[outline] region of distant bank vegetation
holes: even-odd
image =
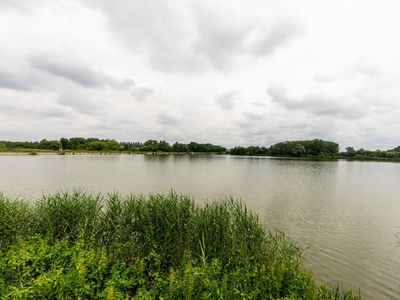
[[[73,138],[62,138],[59,140],[48,140],[44,139],[39,142],[22,142],[0,141],[0,151],[21,151],[38,150],[57,151],[61,150],[66,151],[95,151],[112,152],[116,151],[135,152],[167,152],[186,153],[190,152],[201,153],[226,153],[227,149],[224,147],[207,143],[203,143],[191,142],[187,144],[176,142],[171,145],[165,141],[149,140],[143,143],[139,142],[118,142],[113,139],[104,139],[75,137]]]
[[[362,148],[357,150],[350,146],[341,151],[338,143],[319,139],[290,141],[280,142],[268,147],[262,146],[250,146],[246,147],[238,146],[228,149],[222,146],[209,143],[199,143],[195,142],[185,143],[176,142],[172,145],[163,140],[159,141],[151,139],[143,143],[139,142],[118,142],[113,139],[85,138],[81,137],[65,138],[64,137],[59,140],[48,140],[44,139],[39,142],[22,142],[0,141],[0,151],[22,151],[26,152],[31,151],[84,151],[107,152],[150,152],[155,153],[159,152],[168,153],[212,153],[238,155],[258,155],[284,157],[325,158],[373,159],[400,159],[400,145],[390,150],[366,150]]]
[[[339,144],[334,142],[319,140],[321,139],[315,139],[313,140],[305,140],[280,142],[269,147],[250,146],[248,147],[235,147],[229,150],[231,155],[262,155],[282,157],[327,158],[367,159],[400,159],[400,146],[390,150],[384,151],[378,149],[373,151],[361,148],[356,150],[352,147],[348,147],[343,151],[339,151]]]

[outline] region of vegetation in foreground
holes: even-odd
[[[316,285],[311,272],[301,266],[301,249],[282,232],[266,231],[260,224],[258,216],[248,211],[243,204],[231,199],[197,206],[192,199],[172,192],[166,195],[134,196],[122,197],[116,193],[104,196],[75,191],[46,196],[33,205],[20,200],[10,200],[0,194],[0,298],[5,299],[160,299],[362,299],[359,292],[345,291],[337,285]]]

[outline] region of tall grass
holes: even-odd
[[[2,250],[7,249],[20,238],[33,234],[32,227],[31,225],[33,216],[33,212],[30,206],[25,202],[21,200],[15,200],[13,201],[6,197],[0,192],[0,249]]]
[[[32,222],[35,233],[40,235],[49,237],[54,241],[61,239],[66,239],[72,242],[82,238],[86,241],[88,241],[98,234],[98,230],[102,222],[101,210],[102,206],[102,198],[100,194],[96,195],[88,194],[80,190],[76,190],[70,193],[68,192],[58,192],[53,195],[43,195],[43,198],[35,203]]]
[[[311,271],[304,269],[301,265],[301,249],[282,232],[266,230],[260,223],[258,216],[248,210],[242,202],[231,199],[209,202],[199,207],[190,197],[174,193],[131,196],[123,197],[116,192],[105,195],[85,193],[86,191],[61,192],[46,196],[32,206],[20,200],[12,201],[0,195],[0,295],[6,298],[92,298],[125,299],[131,297],[147,299],[254,299],[361,299],[359,294],[343,290],[338,286],[317,286],[314,282]]]

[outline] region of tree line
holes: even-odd
[[[138,151],[145,152],[171,152],[186,153],[190,152],[205,153],[226,153],[227,148],[209,143],[203,143],[191,142],[187,144],[176,142],[172,145],[163,140],[159,141],[151,139],[143,143],[139,142],[118,142],[113,139],[85,138],[81,137],[65,138],[63,137],[59,140],[48,140],[44,139],[39,142],[22,142],[0,141],[0,150],[14,150],[18,149],[41,150],[52,150],[56,151],[63,150],[88,151],[123,151],[134,152]]]
[[[164,140],[159,141],[150,139],[143,143],[139,142],[118,142],[113,139],[85,138],[81,137],[65,138],[63,137],[59,140],[48,140],[44,139],[39,142],[24,142],[0,141],[0,151],[26,150],[52,150],[57,151],[62,150],[85,151],[107,151],[146,152],[203,153],[213,153],[237,155],[260,156],[295,157],[328,157],[358,159],[400,159],[400,145],[390,150],[376,150],[372,151],[361,148],[357,150],[350,146],[344,149],[346,151],[340,151],[339,144],[331,141],[325,141],[320,139],[291,141],[279,142],[268,147],[262,146],[247,146],[249,147],[238,146],[228,149],[222,146],[209,143],[201,143],[193,142],[187,143],[175,142],[172,145]]]
[[[379,149],[372,151],[370,150],[366,150],[362,148],[356,150],[352,147],[347,147],[345,152],[341,152],[342,157],[358,159],[400,159],[400,146],[398,146],[394,148],[393,149],[384,151]]]
[[[155,152],[159,151],[164,152],[174,152],[183,153],[187,152],[208,153],[226,153],[227,149],[224,147],[218,145],[214,145],[210,143],[203,143],[191,142],[187,144],[183,143],[175,142],[174,144],[170,145],[168,142],[164,141],[148,140],[140,147],[140,151],[151,152]]]
[[[362,148],[356,150],[352,147],[347,147],[344,151],[340,151],[339,144],[334,142],[321,140],[322,139],[315,139],[313,140],[304,140],[280,142],[268,147],[252,146],[246,147],[238,146],[230,149],[230,155],[260,155],[284,157],[316,157],[323,158],[325,157],[359,159],[400,159],[400,145],[390,150],[366,150]]]
[[[52,150],[56,151],[63,150],[77,150],[100,151],[119,151],[122,146],[117,141],[109,139],[103,140],[96,138],[83,138],[78,137],[74,138],[69,138],[71,139],[62,138],[59,140],[50,140],[44,139],[39,142],[20,142],[4,141],[0,141],[0,150],[3,149],[13,150],[18,149],[43,150]]]
[[[339,154],[339,144],[334,142],[326,141],[319,139],[315,139],[313,140],[306,140],[290,141],[280,142],[268,147],[251,146],[247,147],[235,147],[230,150],[230,154],[235,155],[266,155],[271,156],[294,157],[301,157],[332,156]]]

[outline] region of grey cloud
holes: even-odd
[[[119,129],[119,127],[117,126],[110,125],[104,124],[100,124],[102,125],[96,125],[88,126],[88,128],[95,129],[95,130],[108,131],[114,131]]]
[[[2,87],[4,88],[16,90],[29,90],[24,79],[23,78],[14,76],[13,74],[4,72],[0,70],[0,88]]]
[[[172,3],[159,0],[150,1],[142,0],[133,1],[123,0],[116,2],[112,2],[105,0],[81,1],[86,5],[90,5],[100,9],[108,19],[108,24],[113,33],[129,46],[147,57],[149,63],[153,68],[167,73],[174,72],[202,72],[211,66],[224,71],[239,59],[248,57],[255,58],[271,54],[277,47],[285,45],[294,38],[304,33],[303,27],[296,23],[287,19],[273,19],[269,17],[261,16],[255,17],[257,12],[251,11],[242,11],[234,13],[230,4],[207,3],[203,1],[193,2],[178,0]],[[263,5],[258,9],[269,9]]]
[[[289,21],[262,22],[253,18],[243,19],[241,15],[235,16],[230,15],[223,11],[214,10],[215,7],[206,7],[199,5],[195,13],[197,20],[198,36],[194,43],[195,52],[204,54],[212,63],[217,68],[223,69],[238,58],[245,56],[264,56],[273,53],[277,47],[285,45],[292,39],[303,34],[304,30],[302,26]]]
[[[325,83],[331,82],[335,80],[336,78],[335,76],[328,74],[318,74],[313,77],[313,78],[316,82]]]
[[[10,8],[17,9],[21,11],[27,11],[26,7],[27,3],[27,1],[25,0],[2,0],[0,3],[0,10]]]
[[[101,108],[100,105],[91,99],[90,96],[83,92],[75,91],[67,91],[61,94],[60,94],[59,98],[56,102],[64,106],[71,108],[77,112],[89,115],[96,115]]]
[[[147,87],[139,87],[137,88],[136,88],[131,92],[133,97],[139,101],[144,101],[154,94],[154,89]]]
[[[254,102],[251,104],[257,107],[264,107],[266,104],[264,102],[256,101],[258,102]]]
[[[9,103],[11,102],[2,101],[0,105],[1,112],[7,114],[12,115],[16,118],[22,118],[26,116],[35,116],[55,118],[62,118],[69,117],[69,112],[59,106],[55,105],[30,105],[25,101],[19,102],[15,102]]]
[[[293,23],[289,21],[282,21],[272,25],[272,27],[266,30],[261,34],[257,38],[251,46],[250,44],[250,48],[252,52],[258,55],[267,55],[271,53],[278,47],[284,45],[294,38],[303,35],[305,31],[303,27],[299,24]]]
[[[122,79],[118,79],[110,75],[104,74],[103,72],[103,78],[107,85],[108,85],[116,90],[125,90],[135,85],[135,83],[132,79],[128,78]]]
[[[234,57],[234,56],[243,51],[243,42],[251,29],[250,24],[244,24],[244,22],[237,17],[227,14],[225,14],[214,7],[208,7],[202,3],[198,2],[194,10],[194,14],[196,19],[198,35],[194,41],[194,49],[195,53],[200,53],[206,56],[216,68],[224,68]]]
[[[157,115],[156,117],[158,125],[159,124],[168,125],[176,125],[180,122],[179,121],[176,117],[169,113],[165,112],[162,112],[158,114]]]
[[[190,42],[190,22],[187,22],[187,8],[186,1],[175,1],[171,4],[161,0],[148,1],[146,0],[139,0],[135,1],[123,0],[116,2],[112,2],[105,0],[83,1],[83,4],[93,6],[101,10],[108,19],[108,23],[110,28],[116,36],[120,38],[125,44],[134,49],[137,53],[141,53],[148,58],[148,61],[153,68],[165,72],[172,72],[190,69],[196,64],[190,54],[188,45]]]
[[[51,118],[66,118],[70,116],[70,113],[61,107],[45,107],[47,108],[40,109],[38,112],[38,114]]]
[[[231,91],[229,92],[223,93],[219,95],[215,98],[215,102],[220,105],[223,109],[229,110],[233,108],[234,108],[236,101],[236,97],[238,94],[238,92],[236,91]]]
[[[267,94],[271,97],[273,101],[280,104],[288,109],[296,109],[300,107],[301,107],[301,103],[294,101],[296,100],[291,99],[286,96],[286,92],[283,87],[275,85],[274,86],[270,86],[267,90]]]
[[[26,60],[32,67],[39,69],[60,77],[66,78],[79,85],[90,88],[103,88],[107,85],[115,89],[126,89],[134,85],[134,81],[128,78],[120,80],[99,70],[95,69],[76,58],[66,57],[64,55],[56,53],[36,53],[28,56]]]
[[[295,99],[287,95],[286,91],[282,87],[272,86],[267,89],[267,94],[271,97],[273,101],[281,105],[289,110],[295,110],[304,111],[318,116],[321,115],[337,115],[347,119],[356,119],[365,116],[368,112],[368,110],[362,102],[357,99],[338,99],[323,95],[308,95],[302,98]]]
[[[254,120],[263,120],[265,118],[262,114],[250,112],[245,112],[247,113],[243,113],[243,114],[247,119]]]
[[[371,64],[365,62],[362,62],[358,63],[355,69],[356,72],[360,73],[369,77],[375,77],[381,74],[382,71],[377,67]]]

